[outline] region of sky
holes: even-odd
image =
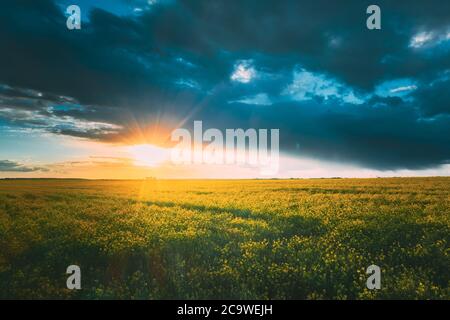
[[[260,169],[244,164],[175,164],[170,160],[171,134],[177,127],[192,130],[194,121],[202,121],[204,129],[279,129],[279,170],[267,177],[285,178],[423,176],[450,175],[450,1],[412,1],[244,0],[113,0],[105,1],[69,0],[17,1],[0,2],[0,178],[35,177],[125,179],[156,178],[262,178]],[[368,30],[366,7],[375,3],[381,8],[381,30]],[[74,4],[81,8],[81,30],[69,30],[66,26],[68,6]]]

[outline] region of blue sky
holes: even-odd
[[[217,128],[279,128],[281,151],[286,163],[283,176],[309,175],[301,167],[309,167],[313,160],[320,169],[316,175],[338,176],[344,167],[353,176],[449,174],[450,146],[450,3],[438,1],[378,2],[382,12],[382,30],[367,30],[366,23],[368,1],[329,2],[324,0],[236,1],[117,0],[107,1],[44,1],[2,2],[0,6],[0,143],[0,177],[18,175],[17,166],[37,169],[31,173],[59,176],[53,169],[54,165],[74,161],[92,163],[92,157],[127,158],[122,147],[134,144],[151,144],[166,148],[170,131],[181,125],[188,128],[197,120],[202,120],[205,126]],[[82,12],[82,30],[69,31],[66,27],[66,8],[70,3],[79,5]]]

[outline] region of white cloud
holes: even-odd
[[[432,39],[433,41],[434,36],[432,32],[421,32],[412,37],[412,38],[410,42],[410,47],[417,48],[419,48],[425,45],[431,41]]]
[[[256,71],[254,67],[252,65],[252,61],[250,60],[240,60],[235,64],[233,72],[230,78],[233,82],[234,81],[242,83],[248,83],[254,79],[256,75]]]
[[[394,79],[385,81],[376,86],[374,93],[375,94],[382,97],[398,97],[405,98],[414,91],[418,89],[418,84],[414,79],[408,78],[402,78],[398,79]]]
[[[200,85],[194,80],[190,79],[179,79],[174,83],[177,85],[182,87],[186,87],[194,89],[200,89]]]
[[[408,91],[413,91],[417,89],[417,86],[415,85],[410,85],[408,86],[404,86],[395,88],[390,90],[391,93],[396,93]]]
[[[409,46],[413,48],[431,47],[435,46],[440,45],[450,40],[450,32],[448,31],[443,32],[441,31],[426,31],[424,32],[420,32],[415,35],[411,38],[410,44]]]
[[[246,96],[239,100],[231,101],[228,103],[233,103],[235,102],[245,104],[254,105],[267,106],[272,104],[272,102],[268,95],[265,93],[260,93],[253,96]]]
[[[94,131],[98,134],[109,134],[116,133],[122,129],[121,126],[104,122],[91,121],[79,119],[69,116],[58,117],[52,114],[49,115],[41,114],[39,110],[23,110],[0,106],[0,117],[11,120],[16,123],[21,123],[31,128],[53,130],[70,130],[78,132],[87,132]]]
[[[323,74],[310,72],[302,68],[298,68],[294,70],[293,77],[293,81],[283,90],[282,94],[289,96],[294,100],[303,101],[312,99],[315,97],[320,97],[326,100],[333,98],[341,99],[345,102],[355,104],[360,104],[364,101],[355,95],[354,91],[343,84]]]
[[[291,96],[297,100],[309,100],[313,98],[313,96],[321,96],[327,99],[331,96],[336,96],[338,93],[338,91],[334,81],[329,80],[322,75],[315,74],[304,69],[294,71],[294,78],[291,84],[287,86],[283,93]]]

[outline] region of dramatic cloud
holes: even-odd
[[[82,30],[67,31],[65,8],[69,1],[18,1],[0,2],[0,128],[16,127],[103,141],[121,141],[139,131],[141,135],[150,127],[169,129],[181,125],[188,127],[196,120],[203,120],[206,126],[221,128],[280,128],[282,152],[350,163],[381,170],[438,167],[450,161],[450,1],[377,1],[382,10],[382,30],[369,31],[366,27],[366,9],[370,2],[357,0],[347,1],[310,0],[252,1],[145,0],[77,1],[82,10]]]
[[[48,171],[48,169],[44,167],[36,167],[28,166],[15,162],[7,160],[0,160],[0,172],[25,172],[44,171]]]
[[[424,115],[425,116],[432,117],[440,115],[447,116],[447,119],[450,115],[450,69],[435,80],[422,86],[415,94],[416,100],[417,98],[417,103],[420,107]]]

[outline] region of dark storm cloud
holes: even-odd
[[[0,160],[0,172],[25,172],[44,171],[48,171],[48,169],[43,167],[32,167],[28,166],[15,162],[7,160]]]
[[[398,98],[376,98],[367,104],[359,105],[342,104],[336,109],[337,102],[329,101],[325,103],[314,101],[295,103],[284,103],[256,109],[237,104],[231,105],[229,110],[216,113],[216,117],[212,117],[213,110],[201,117],[211,119],[203,123],[205,128],[214,127],[225,129],[224,123],[234,123],[236,127],[247,128],[280,128],[280,149],[294,155],[308,155],[319,159],[349,163],[384,170],[408,168],[409,169],[421,169],[446,163],[446,159],[450,159],[450,116],[444,116],[431,120],[419,120],[420,114]],[[239,117],[233,116],[234,112],[239,113]]]
[[[151,36],[158,44],[180,48],[206,56],[213,55],[220,49],[250,55],[261,52],[275,56],[269,63],[277,64],[275,57],[287,55],[291,57],[290,61],[282,61],[291,65],[299,63],[311,69],[331,72],[354,85],[369,88],[386,75],[401,77],[415,75],[420,72],[436,70],[443,62],[447,68],[450,62],[444,57],[436,58],[423,61],[422,57],[408,49],[411,36],[421,30],[439,30],[448,26],[450,15],[450,4],[439,2],[409,1],[408,5],[384,1],[378,1],[383,10],[383,29],[377,32],[369,31],[365,26],[367,16],[364,13],[371,1],[337,1],[320,0],[310,1],[184,1],[176,8],[166,7],[145,17],[152,30]]]
[[[438,115],[450,115],[450,71],[441,78],[423,86],[415,93],[415,97],[417,98],[417,102],[420,106],[424,114],[425,115],[430,117]]]
[[[37,126],[50,132],[86,138],[110,140],[115,136],[129,134],[131,127],[158,124],[175,126],[185,119],[187,127],[195,118],[219,128],[251,127],[280,128],[282,149],[291,153],[349,162],[382,169],[403,168],[422,168],[440,165],[449,160],[449,82],[446,71],[450,69],[448,34],[450,26],[450,2],[434,1],[377,1],[382,10],[382,30],[370,31],[366,28],[366,8],[372,1],[234,1],[162,0],[153,2],[116,0],[86,7],[84,1],[79,2],[85,17],[81,30],[68,31],[65,26],[66,19],[61,4],[50,0],[34,1],[19,0],[0,3],[0,118],[24,127]],[[396,96],[388,91],[380,98],[375,92],[378,85],[398,79],[408,79],[417,84],[404,96]],[[229,78],[241,65],[246,67],[233,80]],[[428,41],[416,36],[422,33],[432,35]],[[399,92],[399,88],[391,87],[392,92]]]

